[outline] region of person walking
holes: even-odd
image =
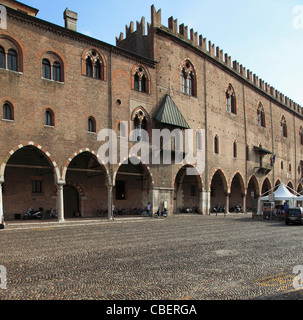
[[[152,207],[150,201],[147,206],[147,215],[148,217],[151,213],[151,209]]]

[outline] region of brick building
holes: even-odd
[[[1,169],[0,174],[0,212],[7,220],[14,219],[16,213],[24,213],[28,207],[58,208],[60,220],[71,217],[78,211],[84,218],[103,213],[114,204],[122,214],[134,214],[137,208],[143,208],[151,201],[154,210],[167,205],[170,215],[189,207],[203,214],[209,214],[212,208],[219,205],[228,209],[238,203],[246,213],[254,207],[259,196],[282,181],[296,191],[302,191],[303,112],[300,106],[261,79],[194,31],[170,17],[167,27],[161,24],[161,11],[151,7],[151,22],[146,27],[144,17],[135,29],[133,21],[126,28],[126,35],[120,34],[115,47],[77,32],[77,14],[69,10],[64,11],[65,28],[37,19],[38,10],[13,0],[0,0],[6,15],[6,28],[0,29],[0,101],[3,113],[0,128],[1,141],[0,156]],[[153,129],[193,129],[195,133],[202,129],[205,134],[205,169],[197,175],[186,175],[186,169],[193,166],[186,163],[159,164],[143,163],[138,155],[130,153],[116,164],[102,163],[98,153],[101,144],[98,140],[98,132],[106,127],[117,133],[118,150],[126,142],[130,150],[140,140],[144,140],[139,131],[129,141],[124,139],[132,129],[145,129],[151,138]],[[193,146],[195,155],[201,147],[198,143]],[[162,143],[159,151],[162,157],[165,148]],[[138,159],[137,165],[127,159]],[[177,155],[174,148],[171,153],[173,158]]]

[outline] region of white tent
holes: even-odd
[[[281,183],[277,190],[273,192],[273,197],[274,201],[278,201],[293,200],[298,200],[298,198],[295,194],[298,194],[294,191],[295,195],[289,191],[290,188],[285,185],[286,184]],[[261,196],[260,200],[263,201],[269,201],[270,197],[271,199],[270,195],[266,195],[268,196]],[[265,193],[265,194],[270,192],[269,191]],[[303,195],[302,198],[303,200]]]
[[[302,200],[298,197],[299,194],[283,183],[282,182],[275,192],[271,195],[269,194],[275,189],[272,189],[263,194],[259,199],[258,204],[258,211],[257,215],[262,215],[263,207],[263,202],[268,201],[286,201],[286,200],[290,201],[290,206],[294,206],[294,201],[299,201],[303,201],[303,197],[302,195]],[[293,191],[294,193],[290,192]]]

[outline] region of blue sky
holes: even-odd
[[[151,5],[154,4],[156,9],[162,11],[162,24],[166,26],[168,18],[172,16],[177,19],[179,24],[183,23],[205,37],[213,43],[218,46],[231,56],[232,60],[237,60],[241,64],[303,107],[303,28],[294,27],[293,22],[303,23],[303,13],[301,21],[299,16],[300,12],[294,13],[294,7],[303,5],[303,0],[192,0],[187,2],[179,0],[113,0],[109,1],[99,0],[91,0],[87,2],[82,0],[18,0],[26,4],[39,9],[38,18],[63,26],[63,12],[67,8],[78,13],[78,32],[84,33],[108,43],[115,45],[115,39],[122,31],[125,35],[125,25],[133,21],[140,21],[142,16],[146,17],[146,22],[150,22]]]

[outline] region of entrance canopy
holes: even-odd
[[[297,200],[300,200],[296,194],[298,193],[287,186],[285,184],[281,183],[277,190],[273,192],[273,197],[268,193],[272,190],[266,192],[265,194],[261,196],[260,200],[263,201],[270,201],[270,200],[272,197],[274,201]],[[303,197],[302,195],[302,199],[303,201]],[[293,191],[294,193],[290,192]]]

